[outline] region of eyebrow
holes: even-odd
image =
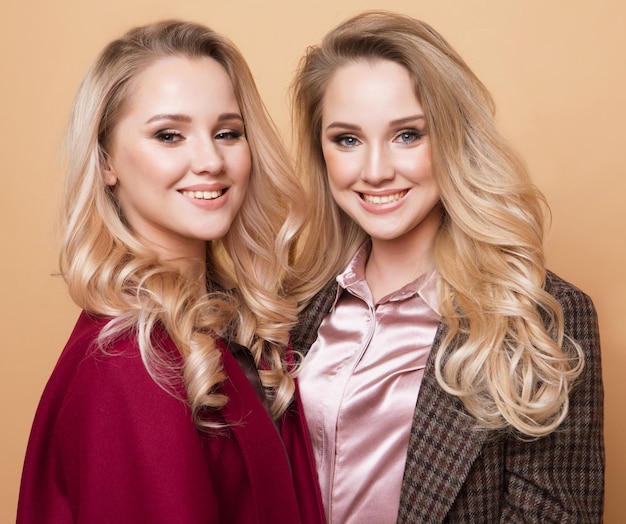
[[[190,116],[183,114],[157,114],[150,118],[145,124],[149,124],[156,121],[165,120],[188,123],[192,120]],[[241,115],[237,113],[224,113],[219,115],[217,120],[220,122],[232,120],[237,120],[243,122],[243,119]]]
[[[390,122],[390,126],[394,126],[401,125],[418,120],[424,120],[425,116],[421,114],[418,114],[394,120]],[[338,128],[357,131],[362,129],[357,125],[345,122],[333,122],[326,127],[327,130]]]
[[[419,115],[415,115],[395,120],[390,123],[392,125],[400,125],[408,123],[417,120],[425,120],[425,116],[421,114],[417,114]]]

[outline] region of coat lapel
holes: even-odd
[[[255,504],[249,510],[249,522],[286,522],[286,515],[295,515],[299,514],[288,456],[279,433],[266,411],[251,384],[236,360],[225,345],[218,340],[218,346],[222,353],[222,362],[227,379],[223,382],[221,390],[228,398],[228,402],[220,411],[220,415],[228,426],[230,437],[235,439],[246,467],[245,475]],[[266,512],[270,506],[276,509],[275,515],[257,515],[258,508],[265,508]],[[273,497],[275,504],[268,503]],[[255,513],[256,521],[251,517]]]
[[[474,420],[465,410],[459,399],[448,394],[437,383],[435,372],[435,356],[447,331],[445,325],[441,324],[437,332],[425,371],[415,410],[402,486],[398,522],[442,522],[453,504],[476,458],[479,454],[486,436],[486,432],[476,429]]]

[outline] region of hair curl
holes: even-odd
[[[545,200],[530,180],[526,168],[496,127],[493,97],[456,51],[431,26],[410,17],[383,11],[368,11],[347,20],[328,33],[319,46],[310,47],[301,61],[292,86],[294,121],[299,144],[297,169],[312,196],[311,229],[301,247],[300,270],[316,278],[301,283],[299,297],[304,303],[345,265],[365,237],[364,231],[334,204],[329,188],[321,145],[321,122],[325,89],[336,70],[354,62],[389,60],[404,66],[409,73],[418,99],[424,111],[431,144],[433,167],[444,209],[442,221],[434,242],[440,309],[449,331],[436,357],[436,375],[442,389],[460,398],[483,429],[513,428],[526,436],[537,437],[554,431],[567,414],[570,387],[583,368],[583,354],[578,344],[565,341],[561,306],[544,288],[546,273],[543,245]]]
[[[75,98],[66,140],[67,171],[62,208],[65,234],[60,255],[60,268],[74,302],[90,313],[112,318],[98,340],[104,349],[116,336],[129,331],[136,333],[143,362],[155,380],[171,392],[170,381],[182,376],[196,425],[205,428],[219,425],[202,417],[203,409],[220,409],[228,400],[217,391],[225,378],[220,353],[214,342],[214,336],[229,336],[252,350],[263,384],[272,397],[272,415],[279,418],[291,401],[295,387],[285,357],[290,328],[296,321],[296,303],[284,292],[289,278],[289,257],[294,237],[303,224],[303,215],[290,203],[301,201],[303,197],[284,146],[263,104],[245,60],[232,42],[202,25],[172,20],[136,27],[108,45],[86,75]],[[209,57],[221,64],[229,76],[243,117],[252,160],[249,187],[239,212],[225,238],[207,243],[207,264],[192,261],[176,266],[163,261],[134,235],[121,216],[115,197],[104,183],[103,171],[112,131],[124,113],[133,88],[132,80],[157,60],[169,56]],[[182,369],[159,351],[156,326],[162,326],[177,346],[183,359]],[[205,293],[207,277],[226,292]]]

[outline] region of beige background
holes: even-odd
[[[626,156],[624,150],[626,115],[626,4],[618,0],[583,1],[579,0],[411,0],[360,1],[352,0],[278,1],[242,0],[235,2],[207,0],[110,0],[92,3],[81,0],[10,2],[3,0],[0,65],[0,162],[3,185],[0,195],[2,234],[0,325],[3,340],[0,373],[0,400],[2,423],[0,460],[0,522],[14,521],[21,465],[32,418],[43,387],[78,313],[70,302],[61,281],[55,276],[57,244],[53,224],[62,174],[57,152],[71,100],[83,73],[104,44],[133,25],[173,16],[202,22],[230,36],[246,55],[271,113],[287,135],[289,123],[286,90],[300,53],[340,20],[362,9],[383,7],[405,12],[430,22],[451,41],[490,88],[495,97],[503,127],[530,166],[535,181],[547,195],[553,209],[553,225],[547,248],[550,268],[591,294],[599,311],[604,361],[607,466],[606,523],[623,522],[626,469],[626,379],[626,356],[620,332],[626,293],[626,260],[624,195],[626,191]]]

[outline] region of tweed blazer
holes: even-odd
[[[476,429],[474,421],[457,398],[446,393],[438,384],[434,370],[434,358],[447,330],[443,323],[439,326],[427,364],[416,404],[402,486],[398,519],[402,523],[515,523],[520,522],[593,523],[602,521],[604,489],[603,392],[597,316],[591,298],[549,271],[545,289],[558,300],[563,310],[566,335],[580,343],[585,355],[585,367],[571,392],[568,416],[558,430],[545,437],[528,441],[510,433],[494,433]],[[305,354],[316,339],[318,327],[334,303],[338,284],[333,280],[322,289],[302,313],[292,336],[293,349]]]

